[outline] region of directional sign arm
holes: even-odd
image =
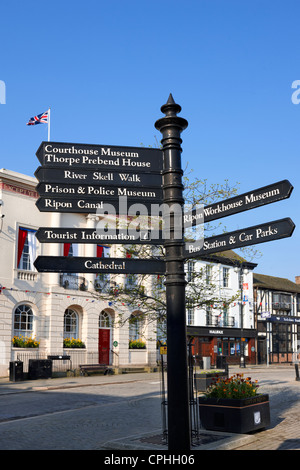
[[[68,243],[109,244],[134,244],[157,245],[162,245],[164,241],[161,230],[151,230],[143,229],[139,230],[131,229],[100,229],[84,228],[80,229],[71,227],[70,228],[60,227],[40,227],[35,234],[40,243]]]
[[[283,180],[276,183],[230,198],[204,207],[203,210],[198,212],[194,210],[185,213],[183,216],[184,227],[186,228],[232,215],[285,199],[289,198],[294,188],[288,180]]]
[[[223,234],[205,239],[202,247],[191,242],[187,242],[184,250],[184,258],[187,259],[200,257],[205,254],[210,254],[262,243],[270,241],[277,240],[291,236],[296,226],[290,218],[286,218],[278,220]]]
[[[99,273],[122,274],[165,274],[165,260],[139,259],[115,258],[101,258],[93,257],[89,258],[81,257],[49,256],[38,256],[35,261],[34,265],[38,272],[81,273]]]

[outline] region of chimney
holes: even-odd
[[[300,284],[300,276],[295,276],[295,282],[296,284]]]

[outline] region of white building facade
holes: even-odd
[[[110,254],[117,257],[121,246],[115,245],[111,249],[107,246],[92,244],[39,243],[34,235],[39,227],[65,227],[90,228],[95,227],[97,220],[95,216],[75,214],[40,213],[36,206],[38,195],[35,189],[37,182],[35,178],[7,170],[0,169],[0,248],[1,252],[0,277],[0,376],[7,376],[10,362],[25,357],[46,358],[50,355],[70,355],[73,370],[81,363],[105,363],[116,367],[151,366],[156,364],[156,343],[154,330],[155,325],[139,320],[139,311],[132,312],[123,304],[121,311],[114,300],[104,295],[105,285],[111,285],[110,279],[102,275],[88,274],[37,273],[33,263],[38,255],[65,256],[106,256]],[[129,340],[140,339],[145,343],[145,348],[137,350],[129,348]],[[36,340],[38,347],[31,343],[28,338]],[[122,275],[118,282],[127,282]],[[19,341],[22,336],[26,347]],[[118,323],[122,315],[122,328]],[[78,349],[69,346],[85,346]],[[127,322],[128,317],[135,321]]]
[[[191,310],[187,309],[187,335],[193,339],[193,355],[197,358],[208,358],[211,365],[220,366],[222,358],[226,358],[227,363],[237,364],[243,361],[247,363],[255,363],[255,355],[256,351],[255,340],[256,335],[253,296],[253,270],[257,264],[248,262],[230,250],[216,255],[203,257],[200,261],[187,263],[187,279],[190,283],[187,289],[187,299],[193,285],[193,275],[196,279],[195,273],[202,271],[203,292],[206,290],[202,297],[206,302],[202,302]]]

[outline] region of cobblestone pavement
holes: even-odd
[[[85,450],[102,449],[106,441],[118,443],[132,435],[141,436],[148,432],[158,432],[161,428],[161,386],[159,373],[142,373],[110,376],[75,377],[10,383],[7,379],[0,379],[0,450],[28,449],[33,450]],[[293,366],[281,366],[255,367],[245,369],[231,368],[230,374],[242,371],[245,375],[258,380],[263,393],[270,393],[271,424],[267,429],[247,438],[232,441],[228,449],[243,450],[300,450],[300,382],[295,380],[295,371]],[[215,449],[219,448],[220,441],[216,441]]]

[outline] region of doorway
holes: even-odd
[[[99,328],[99,345],[98,349],[99,355],[99,364],[104,364],[108,365],[110,362],[109,358],[110,354],[110,329]]]

